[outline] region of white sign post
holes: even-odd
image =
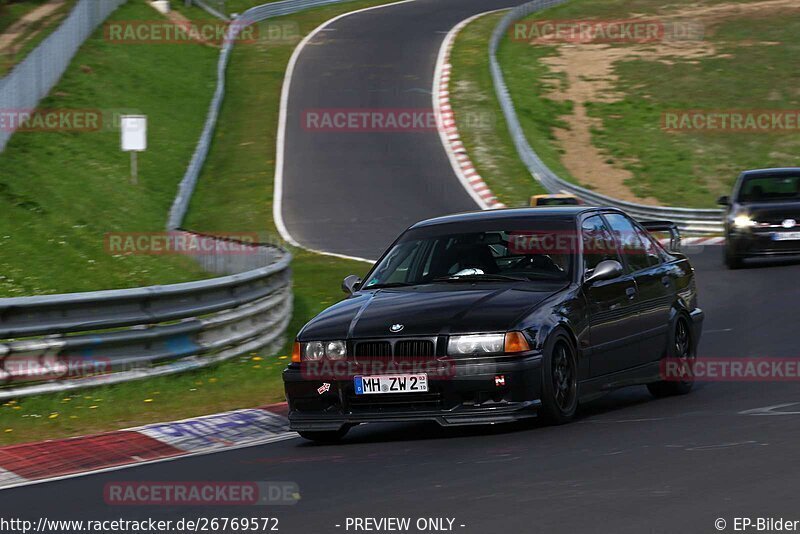
[[[138,170],[137,153],[147,150],[147,117],[140,115],[124,115],[120,117],[121,123],[121,145],[122,151],[126,151],[131,153],[131,181],[135,186],[138,182]]]

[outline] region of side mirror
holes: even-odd
[[[614,279],[622,275],[624,272],[623,266],[616,260],[604,260],[598,264],[593,273],[585,280],[585,284],[591,284],[595,282]]]
[[[343,281],[341,286],[343,291],[351,296],[355,291],[357,291],[362,281],[358,276],[354,275],[348,275]]]
[[[730,198],[727,196],[722,196],[717,200],[717,204],[723,206],[729,206],[730,204]]]

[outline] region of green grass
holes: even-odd
[[[450,85],[450,97],[461,139],[477,170],[497,197],[508,206],[528,205],[529,196],[546,192],[542,186],[533,178],[519,158],[515,149],[493,87],[488,58],[488,37],[505,12],[480,17],[466,27],[457,37],[451,57],[452,73]]]
[[[698,109],[797,109],[799,96],[797,90],[800,74],[793,66],[800,44],[797,38],[800,20],[795,13],[760,13],[755,24],[752,17],[731,18],[706,27],[706,39],[718,49],[718,55],[697,60],[674,58],[670,64],[648,59],[623,60],[615,64],[616,90],[625,96],[619,101],[610,103],[589,102],[589,115],[600,119],[603,126],[592,131],[593,144],[614,161],[621,163],[634,174],[626,183],[638,197],[652,196],[664,204],[697,207],[712,207],[717,196],[728,193],[738,173],[745,168],[794,165],[800,142],[798,134],[756,134],[734,133],[703,134],[669,133],[661,129],[661,116],[665,110]],[[560,148],[554,137],[554,129],[564,127],[563,118],[571,112],[570,102],[556,102],[549,98],[547,80],[556,75],[539,61],[558,52],[557,47],[514,42],[507,35],[499,49],[499,57],[511,94],[530,144],[550,167],[566,180],[578,181],[562,166]],[[632,14],[659,14],[686,7],[685,3],[665,3],[659,0],[611,0],[603,2],[577,0],[537,15],[530,19],[626,19]],[[467,30],[471,35],[459,39],[459,44],[474,39],[488,41],[491,27],[473,24]],[[500,138],[495,148],[500,153],[506,153],[510,143]],[[489,183],[503,180],[482,169],[482,174]],[[470,82],[478,83],[481,72],[470,75]],[[711,0],[703,5],[730,3],[726,0]],[[469,155],[475,158],[474,146]]]
[[[107,232],[162,232],[178,184],[191,157],[203,124],[204,114],[197,111],[206,109],[214,87],[217,51],[205,46],[146,44],[129,45],[113,44],[104,40],[101,27],[80,50],[62,79],[39,108],[98,110],[107,115],[118,109],[135,110],[149,116],[149,150],[139,156],[139,186],[129,184],[130,156],[119,149],[119,131],[63,132],[19,132],[13,136],[0,160],[0,296],[19,296],[129,287],[186,281],[207,276],[189,258],[164,256],[113,256],[105,251],[104,236]],[[153,19],[153,10],[143,3],[131,2],[113,13],[112,19]]]
[[[47,395],[25,398],[0,406],[0,445],[92,433],[246,407],[255,407],[284,399],[280,375],[291,349],[288,342],[279,355],[255,353],[208,368],[184,374],[90,389],[75,394]],[[186,226],[198,230],[259,231],[274,235],[271,207],[278,105],[285,67],[294,43],[264,46],[241,45],[235,49],[228,78],[228,96],[220,120],[220,126]],[[348,274],[365,275],[368,264],[293,250],[294,310],[287,334],[289,342],[306,321],[343,297],[340,288],[341,280]],[[370,5],[387,2],[364,1],[344,4],[293,15],[303,34],[337,14]],[[256,98],[259,105],[240,108],[250,98]]]
[[[7,74],[13,67],[21,61],[37,46],[56,29],[71,11],[78,0],[68,0],[50,15],[28,25],[11,45],[15,47],[22,43],[18,50],[11,53],[4,53],[0,62],[0,76]],[[29,12],[44,4],[48,0],[27,0],[2,6],[0,10],[0,33],[4,32],[13,24]]]
[[[8,28],[24,16],[50,0],[18,0],[13,2],[0,1],[0,34]]]
[[[490,36],[503,13],[481,17],[464,28],[457,37],[452,53],[451,101],[464,145],[476,169],[499,199],[509,206],[527,205],[531,195],[546,193],[545,189],[531,175],[520,159],[514,146],[496,96],[490,73],[488,51]],[[542,58],[555,54],[555,48],[549,47],[521,50],[515,42],[511,47],[504,40],[497,53],[501,65],[514,65],[514,69],[504,69],[504,74],[522,125],[534,150],[553,170],[566,179],[577,182],[561,164],[559,148],[555,144],[554,128],[566,127],[561,117],[571,111],[571,104],[542,97],[554,76],[539,62]],[[463,127],[464,117],[484,116],[495,118],[488,128]]]

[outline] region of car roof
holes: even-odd
[[[757,176],[770,176],[793,175],[800,175],[800,167],[783,167],[781,168],[772,168],[748,170],[743,172],[742,176],[750,177]]]
[[[603,209],[618,211],[613,208],[604,208],[581,206],[551,206],[553,207],[519,208],[512,208],[458,213],[429,219],[418,222],[411,228],[417,228],[441,224],[464,222],[485,221],[493,221],[522,218],[558,220],[574,220],[582,214]]]

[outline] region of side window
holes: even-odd
[[[620,246],[621,251],[632,271],[637,271],[645,269],[655,264],[648,251],[648,246],[654,246],[648,241],[646,245],[637,230],[631,222],[626,216],[615,213],[605,215],[613,234]]]
[[[655,242],[654,237],[637,226],[635,229],[642,242],[644,243],[646,254],[649,266],[653,266],[661,264],[664,260],[663,248]]]
[[[611,233],[603,220],[600,216],[593,216],[586,219],[582,224],[583,258],[585,272],[590,274],[597,266],[601,262],[607,260],[613,260],[620,261],[614,240]]]

